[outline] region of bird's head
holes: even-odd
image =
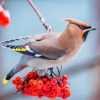
[[[70,18],[66,18],[65,21],[68,21],[70,23],[67,28],[70,32],[74,34],[76,32],[77,34],[78,32],[80,36],[85,40],[86,40],[87,36],[90,31],[96,30],[96,28],[92,27],[89,25],[83,22]]]

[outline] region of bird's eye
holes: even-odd
[[[77,26],[82,30],[86,29],[82,26]]]
[[[77,26],[82,30],[88,29],[92,27],[90,26],[86,27],[79,25]]]

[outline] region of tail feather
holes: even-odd
[[[31,50],[29,46],[27,45],[16,45],[18,46],[12,45],[3,45],[3,46],[12,50],[26,55],[33,56],[37,58],[50,59],[46,57],[42,55],[40,55],[42,54],[33,49]],[[52,58],[52,60],[53,60],[53,59]]]
[[[28,49],[26,45],[2,45],[5,47],[17,52],[28,55],[33,56],[34,56],[35,53],[30,50],[29,51],[29,47]]]
[[[23,66],[18,66],[14,68],[5,76],[3,80],[3,84],[7,84],[10,79],[18,72],[22,70],[28,66],[26,65],[21,65]]]

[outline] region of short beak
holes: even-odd
[[[89,29],[92,30],[96,30],[96,28],[92,27],[94,28]]]
[[[93,27],[92,27],[91,28],[84,30],[87,31],[92,31],[97,29]]]

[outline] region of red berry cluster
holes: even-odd
[[[0,26],[4,26],[4,27],[9,25],[10,21],[10,19],[9,12],[4,10],[0,11]]]
[[[64,99],[68,98],[71,94],[70,89],[68,83],[68,77],[65,75],[64,75],[61,77],[52,77],[42,76],[38,75],[37,71],[33,71],[35,72],[30,72],[26,75],[25,79],[23,79],[19,77],[18,77],[13,80],[13,84],[15,84],[17,90],[20,90],[23,94],[31,96],[39,96],[37,97],[42,98],[44,96],[49,98],[53,98],[60,97]]]

